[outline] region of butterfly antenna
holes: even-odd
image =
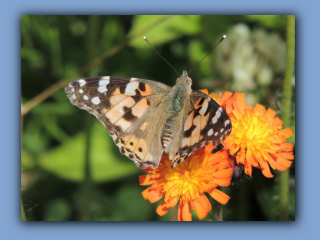
[[[180,75],[170,63],[163,57],[162,56],[159,52],[158,54],[158,52],[151,44],[146,37],[143,37],[143,38],[151,47],[167,64],[176,72],[179,77],[180,77]]]
[[[199,62],[195,64],[193,68],[188,72],[188,76],[192,70],[198,65],[199,65],[199,63],[203,60],[217,47],[226,37],[226,35],[223,35],[219,42],[212,48],[213,49],[209,51]]]

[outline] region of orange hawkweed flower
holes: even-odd
[[[293,163],[289,160],[294,160],[293,151],[293,144],[289,143],[286,143],[286,139],[292,135],[293,133],[290,128],[282,129],[282,122],[277,116],[275,118],[276,112],[270,108],[266,111],[265,107],[259,104],[254,107],[251,104],[245,105],[244,94],[240,93],[236,93],[225,102],[227,113],[231,120],[232,124],[232,131],[228,138],[223,143],[224,147],[228,150],[230,154],[236,156],[237,163],[242,163],[246,174],[251,176],[252,172],[252,166],[261,169],[264,176],[269,177],[273,177],[269,167],[282,171],[286,170]]]
[[[215,101],[225,110],[226,110],[226,105],[230,98],[232,97],[233,93],[231,92],[225,91],[224,94],[221,92],[218,97],[215,93],[210,93],[210,95],[207,89],[202,89],[204,90],[199,90],[201,91],[209,96]]]
[[[226,204],[230,197],[215,187],[220,186],[229,186],[233,170],[231,166],[231,162],[227,151],[221,151],[215,154],[210,153],[214,147],[212,144],[195,151],[189,158],[174,168],[171,168],[171,162],[166,154],[163,154],[161,161],[158,167],[154,169],[150,168],[142,170],[151,174],[139,176],[140,185],[153,185],[142,192],[143,197],[153,203],[164,197],[164,201],[159,206],[156,211],[161,217],[171,208],[178,204],[178,221],[192,221],[191,209],[195,210],[200,220],[206,217],[211,208],[210,202],[204,194],[206,192],[210,194],[213,198],[222,204]]]

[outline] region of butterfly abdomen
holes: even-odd
[[[173,127],[174,123],[173,118],[169,118],[166,122],[165,126],[162,132],[161,138],[161,142],[164,149],[165,149],[173,138],[174,134],[174,130]]]

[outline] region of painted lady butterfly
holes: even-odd
[[[159,82],[135,78],[115,77],[93,77],[76,80],[70,83],[65,87],[65,91],[72,104],[93,114],[109,131],[114,141],[122,153],[134,161],[139,168],[158,167],[163,152],[168,153],[174,167],[185,160],[195,150],[211,143],[218,145],[230,134],[232,126],[229,118],[221,106],[204,93],[191,90],[192,81],[188,75],[184,70],[182,75],[178,78],[173,88]]]

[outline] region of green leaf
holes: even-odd
[[[155,46],[160,45],[178,38],[184,35],[192,35],[197,34],[200,30],[200,23],[201,15],[177,15],[157,24],[148,31],[144,33],[154,47]],[[155,23],[165,16],[159,15],[139,15],[134,17],[132,27],[130,31],[129,35],[137,33],[143,30],[147,27]],[[142,48],[151,48],[145,42],[142,38],[142,36],[137,38],[130,43],[131,47]]]
[[[108,132],[100,123],[95,123],[92,129],[91,147],[92,145],[90,160],[91,173],[93,181],[98,182],[111,181],[137,173],[140,171],[132,161],[121,155],[114,145],[113,141]],[[74,137],[65,141],[62,145],[40,156],[39,161],[39,165],[44,169],[60,177],[75,181],[82,181],[84,178],[85,140],[85,136],[83,132]]]

